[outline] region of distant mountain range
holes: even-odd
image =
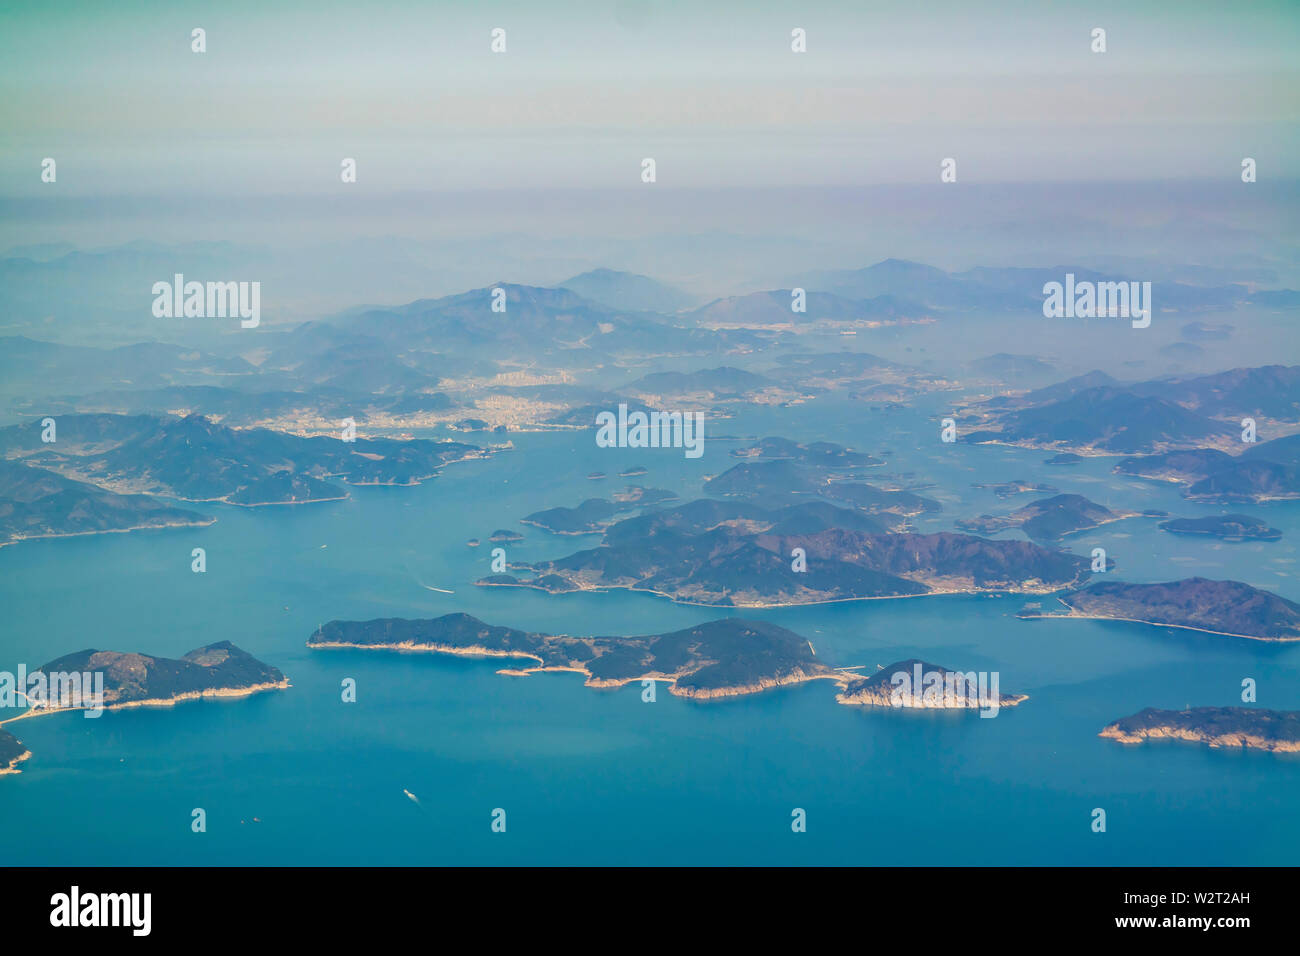
[[[1074,274],[1076,282],[1151,281],[1151,275],[1099,271],[1075,265],[1061,265],[1048,268],[1000,268],[978,267],[961,272],[948,272],[930,265],[898,259],[887,259],[866,268],[851,270],[825,270],[800,274],[789,280],[790,285],[858,300],[892,296],[918,303],[925,308],[960,312],[978,312],[1042,310],[1044,284],[1063,281],[1066,274]],[[1268,308],[1285,307],[1295,294],[1289,290],[1253,293],[1245,285],[1194,285],[1186,282],[1152,281],[1152,295],[1157,311],[1178,311],[1225,310],[1242,303]]]
[[[589,300],[615,309],[670,314],[690,308],[696,304],[697,298],[671,286],[642,275],[599,268],[581,274],[559,283],[558,287],[572,291]]]

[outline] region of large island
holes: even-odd
[[[517,676],[548,671],[570,671],[584,674],[589,687],[612,687],[647,679],[670,682],[673,695],[695,698],[734,696],[816,679],[839,679],[842,672],[818,662],[809,641],[790,631],[768,623],[728,618],[669,633],[627,637],[578,637],[543,634],[490,625],[467,614],[456,613],[429,620],[383,619],[361,622],[333,621],[320,627],[307,642],[311,648],[343,647],[435,652],[459,656],[511,658],[521,663],[500,672]]]
[[[1216,748],[1258,749],[1273,752],[1300,752],[1300,712],[1235,707],[1199,707],[1176,711],[1147,708],[1136,714],[1119,720],[1105,727],[1098,736],[1129,744],[1136,744],[1155,739],[1170,739],[1204,743]]]
[[[337,648],[439,653],[457,656],[499,658],[518,661],[497,672],[512,677],[544,672],[575,672],[584,675],[586,687],[611,688],[645,680],[668,681],[671,694],[698,700],[744,695],[815,680],[829,680],[840,686],[839,703],[854,705],[992,709],[1019,704],[1025,695],[999,695],[995,676],[990,686],[987,674],[957,672],[915,660],[902,661],[869,677],[822,663],[805,637],[767,622],[726,618],[664,634],[587,637],[543,634],[489,624],[462,612],[427,620],[390,619],[328,622],[311,635],[306,644],[314,649]],[[896,672],[915,680],[915,691],[899,696]],[[929,689],[936,676],[940,685],[937,698]]]
[[[615,589],[651,592],[681,603],[711,606],[768,607],[941,594],[992,592],[1044,594],[1082,585],[1091,573],[1089,560],[1024,541],[995,541],[964,534],[888,534],[880,517],[815,501],[769,509],[748,502],[703,500],[617,522],[606,529],[603,545],[554,560],[512,566],[512,571],[529,570],[532,576],[499,573],[477,581],[478,585],[528,587],[553,593]]]

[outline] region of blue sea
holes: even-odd
[[[884,473],[912,472],[945,509],[916,523],[917,530],[951,530],[954,519],[1019,507],[1037,496],[1001,500],[972,483],[1028,479],[1130,510],[1161,509],[1183,517],[1244,510],[1285,531],[1281,542],[1235,544],[1163,534],[1151,518],[1134,518],[1066,539],[1076,554],[1105,546],[1120,580],[1167,580],[1195,575],[1241,580],[1299,601],[1300,502],[1229,509],[1183,502],[1176,486],[1112,476],[1113,458],[1047,467],[1045,452],[938,442],[942,395],[892,413],[829,399],[787,409],[746,408],[734,419],[709,423],[704,457],[691,461],[674,449],[597,449],[592,431],[513,435],[515,450],[452,466],[421,487],[355,487],[346,502],[254,509],[198,504],[220,520],[210,527],[23,542],[0,550],[0,669],[13,670],[87,647],[173,656],[226,639],[286,672],[292,688],[243,698],[107,713],[97,720],[61,713],[8,725],[34,753],[19,775],[0,777],[0,859],[9,865],[536,864],[1290,864],[1300,857],[1300,757],[1165,743],[1126,747],[1096,736],[1105,724],[1144,708],[1239,704],[1243,678],[1257,681],[1259,707],[1300,710],[1300,648],[1105,621],[1018,621],[1023,597],[941,597],[738,612],[801,632],[827,664],[875,666],[914,656],[960,670],[999,671],[1003,693],[1029,693],[1030,701],[985,720],[972,713],[896,712],[840,706],[828,681],[717,701],[688,702],[660,687],[656,702],[643,703],[640,686],[593,691],[575,674],[500,677],[500,661],[352,650],[307,650],[305,641],[321,621],[468,612],[494,624],[571,634],[640,634],[673,630],[727,613],[622,592],[554,596],[528,590],[474,587],[489,568],[492,530],[515,527],[526,539],[506,547],[511,561],[539,560],[597,544],[517,524],[526,513],[641,484],[698,497],[704,479],[736,463],[722,434],[835,440],[874,454],[893,452]],[[207,573],[190,572],[191,548],[207,549]],[[206,811],[207,832],[191,832],[193,809]],[[357,702],[342,702],[344,679],[356,679]],[[641,463],[649,474],[621,481],[618,471]],[[806,811],[807,832],[792,832],[794,809]],[[1092,831],[1093,809],[1106,810],[1106,832]],[[491,829],[495,809],[505,810],[506,832]]]

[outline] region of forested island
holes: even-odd
[[[1300,712],[1234,706],[1230,707],[1199,707],[1176,711],[1147,708],[1134,715],[1119,720],[1105,727],[1098,735],[1127,744],[1137,744],[1152,740],[1167,739],[1204,743],[1215,748],[1257,749],[1273,752],[1300,752]]]

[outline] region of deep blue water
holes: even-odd
[[[90,647],[172,656],[226,638],[287,673],[292,689],[240,699],[110,713],[96,721],[65,713],[10,725],[34,753],[19,775],[0,778],[0,859],[9,864],[841,863],[860,864],[1288,864],[1300,857],[1300,758],[1165,743],[1128,748],[1096,736],[1105,723],[1143,708],[1238,704],[1242,678],[1256,679],[1261,707],[1300,709],[1300,649],[1125,624],[1017,621],[1023,598],[945,597],[742,612],[804,633],[827,663],[877,665],[915,655],[952,668],[1000,671],[1002,691],[1029,693],[1031,700],[994,718],[842,707],[826,681],[715,703],[679,700],[661,686],[656,703],[642,703],[640,686],[594,692],[575,674],[499,677],[500,662],[381,652],[307,650],[303,643],[320,621],[467,611],[492,623],[563,633],[653,633],[723,616],[723,612],[619,593],[558,596],[471,585],[488,570],[491,530],[516,526],[527,540],[508,547],[512,561],[562,555],[598,539],[555,537],[516,522],[528,512],[618,490],[620,468],[644,463],[651,471],[634,482],[696,496],[704,477],[730,467],[729,443],[712,439],[697,462],[673,450],[599,450],[590,432],[514,436],[516,451],[453,467],[419,488],[354,488],[347,502],[278,509],[199,505],[220,520],[209,528],[26,542],[0,550],[0,670]],[[1230,510],[1184,503],[1175,486],[1114,477],[1102,458],[1067,469],[1044,466],[1044,452],[938,443],[943,397],[890,415],[827,401],[710,424],[708,432],[837,439],[867,452],[894,451],[889,471],[913,470],[945,507],[918,530],[951,529],[954,518],[1020,507],[1031,495],[1001,501],[970,483],[1036,479],[1114,506],[1196,515]],[[1300,505],[1241,507],[1285,531],[1281,543],[1231,544],[1162,534],[1151,519],[1133,519],[1066,540],[1078,554],[1105,545],[1124,580],[1167,580],[1194,574],[1240,579],[1296,600]],[[208,573],[190,573],[190,548],[207,548]],[[207,833],[190,832],[192,808],[207,810]],[[807,811],[808,832],[791,833],[791,809]],[[1090,831],[1092,808],[1107,810],[1107,833]],[[343,678],[357,679],[358,702],[341,702]],[[491,832],[491,812],[506,809],[507,833]]]

